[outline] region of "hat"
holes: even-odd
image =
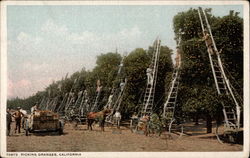
[[[17,107],[17,109],[21,109],[21,107]]]

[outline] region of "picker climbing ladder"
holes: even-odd
[[[124,59],[126,56],[124,55],[120,63],[117,75],[117,77],[119,80],[120,81],[118,86],[116,85],[114,85],[112,90],[110,91],[112,92],[110,96],[108,97],[110,98],[106,106],[105,107],[109,109],[113,109],[113,111],[106,119],[106,121],[111,123],[116,122],[116,123],[119,127],[121,116],[120,109],[121,104],[125,88],[127,83],[127,79],[125,78],[124,80],[123,75],[124,72],[123,67],[123,63]],[[119,118],[115,117],[114,116],[115,113],[117,113],[117,116],[120,116]]]
[[[152,71],[152,81],[150,84],[148,81],[147,85],[145,95],[144,94],[143,106],[140,112],[139,116],[142,117],[148,115],[146,116],[150,116],[151,115],[153,111],[152,110],[154,101],[154,97],[156,84],[158,68],[158,64],[160,53],[160,49],[161,45],[160,44],[161,42],[158,38],[154,43],[154,47],[152,61],[151,59]]]
[[[164,105],[163,114],[162,116],[166,122],[165,122],[168,129],[169,133],[171,133],[172,124],[176,121],[175,114],[176,106],[178,91],[179,84],[180,78],[180,74],[181,60],[180,51],[179,47],[180,47],[181,36],[180,34],[179,39],[177,45],[177,53],[176,62],[173,74],[172,75],[172,80],[170,84],[169,90],[167,94],[168,94],[167,99]],[[183,125],[181,128],[181,133],[183,133]]]
[[[96,95],[91,107],[90,108],[89,112],[97,112],[98,110],[98,108],[99,100],[102,88],[100,80],[97,80],[97,86]]]
[[[148,123],[149,119],[153,112],[154,97],[156,84],[158,68],[158,64],[160,53],[161,42],[158,37],[154,42],[153,47],[153,54],[149,68],[147,70],[147,77],[148,75],[147,82],[146,91],[145,91],[143,103],[141,108],[138,114],[131,117],[130,127],[132,132],[136,132],[138,130],[143,130],[143,129],[145,125],[148,126]]]
[[[240,102],[232,90],[233,88],[228,79],[224,71],[220,56],[217,49],[211,30],[205,11],[201,8],[199,8],[198,11],[199,16],[203,33],[205,37],[205,35],[204,31],[207,30],[209,31],[210,37],[212,41],[212,43],[213,49],[209,48],[208,42],[206,40],[205,42],[208,49],[208,53],[214,79],[217,91],[219,96],[221,95],[225,95],[232,100],[232,105],[225,105],[223,101],[221,102],[223,107],[223,112],[225,124],[225,132],[236,132],[239,130],[240,126],[240,106],[239,104]],[[203,22],[202,17],[200,10],[202,11],[206,24],[206,29]]]

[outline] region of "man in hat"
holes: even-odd
[[[213,43],[211,38],[210,35],[206,29],[204,30],[204,34],[203,41],[204,39],[207,44],[208,48],[208,52],[212,55],[214,54],[213,49]]]
[[[150,84],[152,87],[153,83],[153,74],[152,65],[151,65],[147,68],[146,72],[147,76],[147,80],[148,84]]]
[[[15,119],[16,125],[15,132],[15,134],[18,129],[18,133],[20,133],[21,123],[22,117],[25,115],[19,110],[22,108],[18,107],[17,110],[13,115],[13,116]]]
[[[11,128],[12,117],[9,109],[7,109],[7,113],[6,118],[7,116],[6,120],[7,118],[7,136],[10,136],[10,132]]]

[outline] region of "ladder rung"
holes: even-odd
[[[224,84],[224,82],[216,82],[219,84]]]
[[[174,104],[176,102],[169,102],[166,104]]]
[[[218,88],[221,90],[226,90],[228,88],[223,87],[225,88]]]
[[[222,79],[224,78],[220,75],[221,76],[215,76],[218,78]]]
[[[166,107],[167,111],[169,108],[171,110],[175,108],[174,106],[168,106]]]

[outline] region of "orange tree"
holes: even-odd
[[[177,39],[179,35],[178,33],[180,29],[183,33],[181,46],[183,63],[182,68],[181,83],[179,91],[179,96],[178,103],[185,114],[186,118],[190,118],[205,117],[207,121],[207,132],[211,133],[211,121],[215,119],[219,120],[221,114],[221,106],[220,101],[224,99],[219,99],[217,94],[206,48],[204,41],[201,40],[202,36],[202,32],[197,10],[192,8],[185,12],[182,12],[176,15],[173,20],[174,29]],[[238,82],[238,86],[242,89],[243,85],[243,42],[242,44],[243,36],[243,20],[238,15],[238,13],[230,12],[228,16],[220,17],[216,17],[211,14],[211,9],[205,9],[218,49],[222,49],[221,57],[225,67],[230,70],[232,79]]]

